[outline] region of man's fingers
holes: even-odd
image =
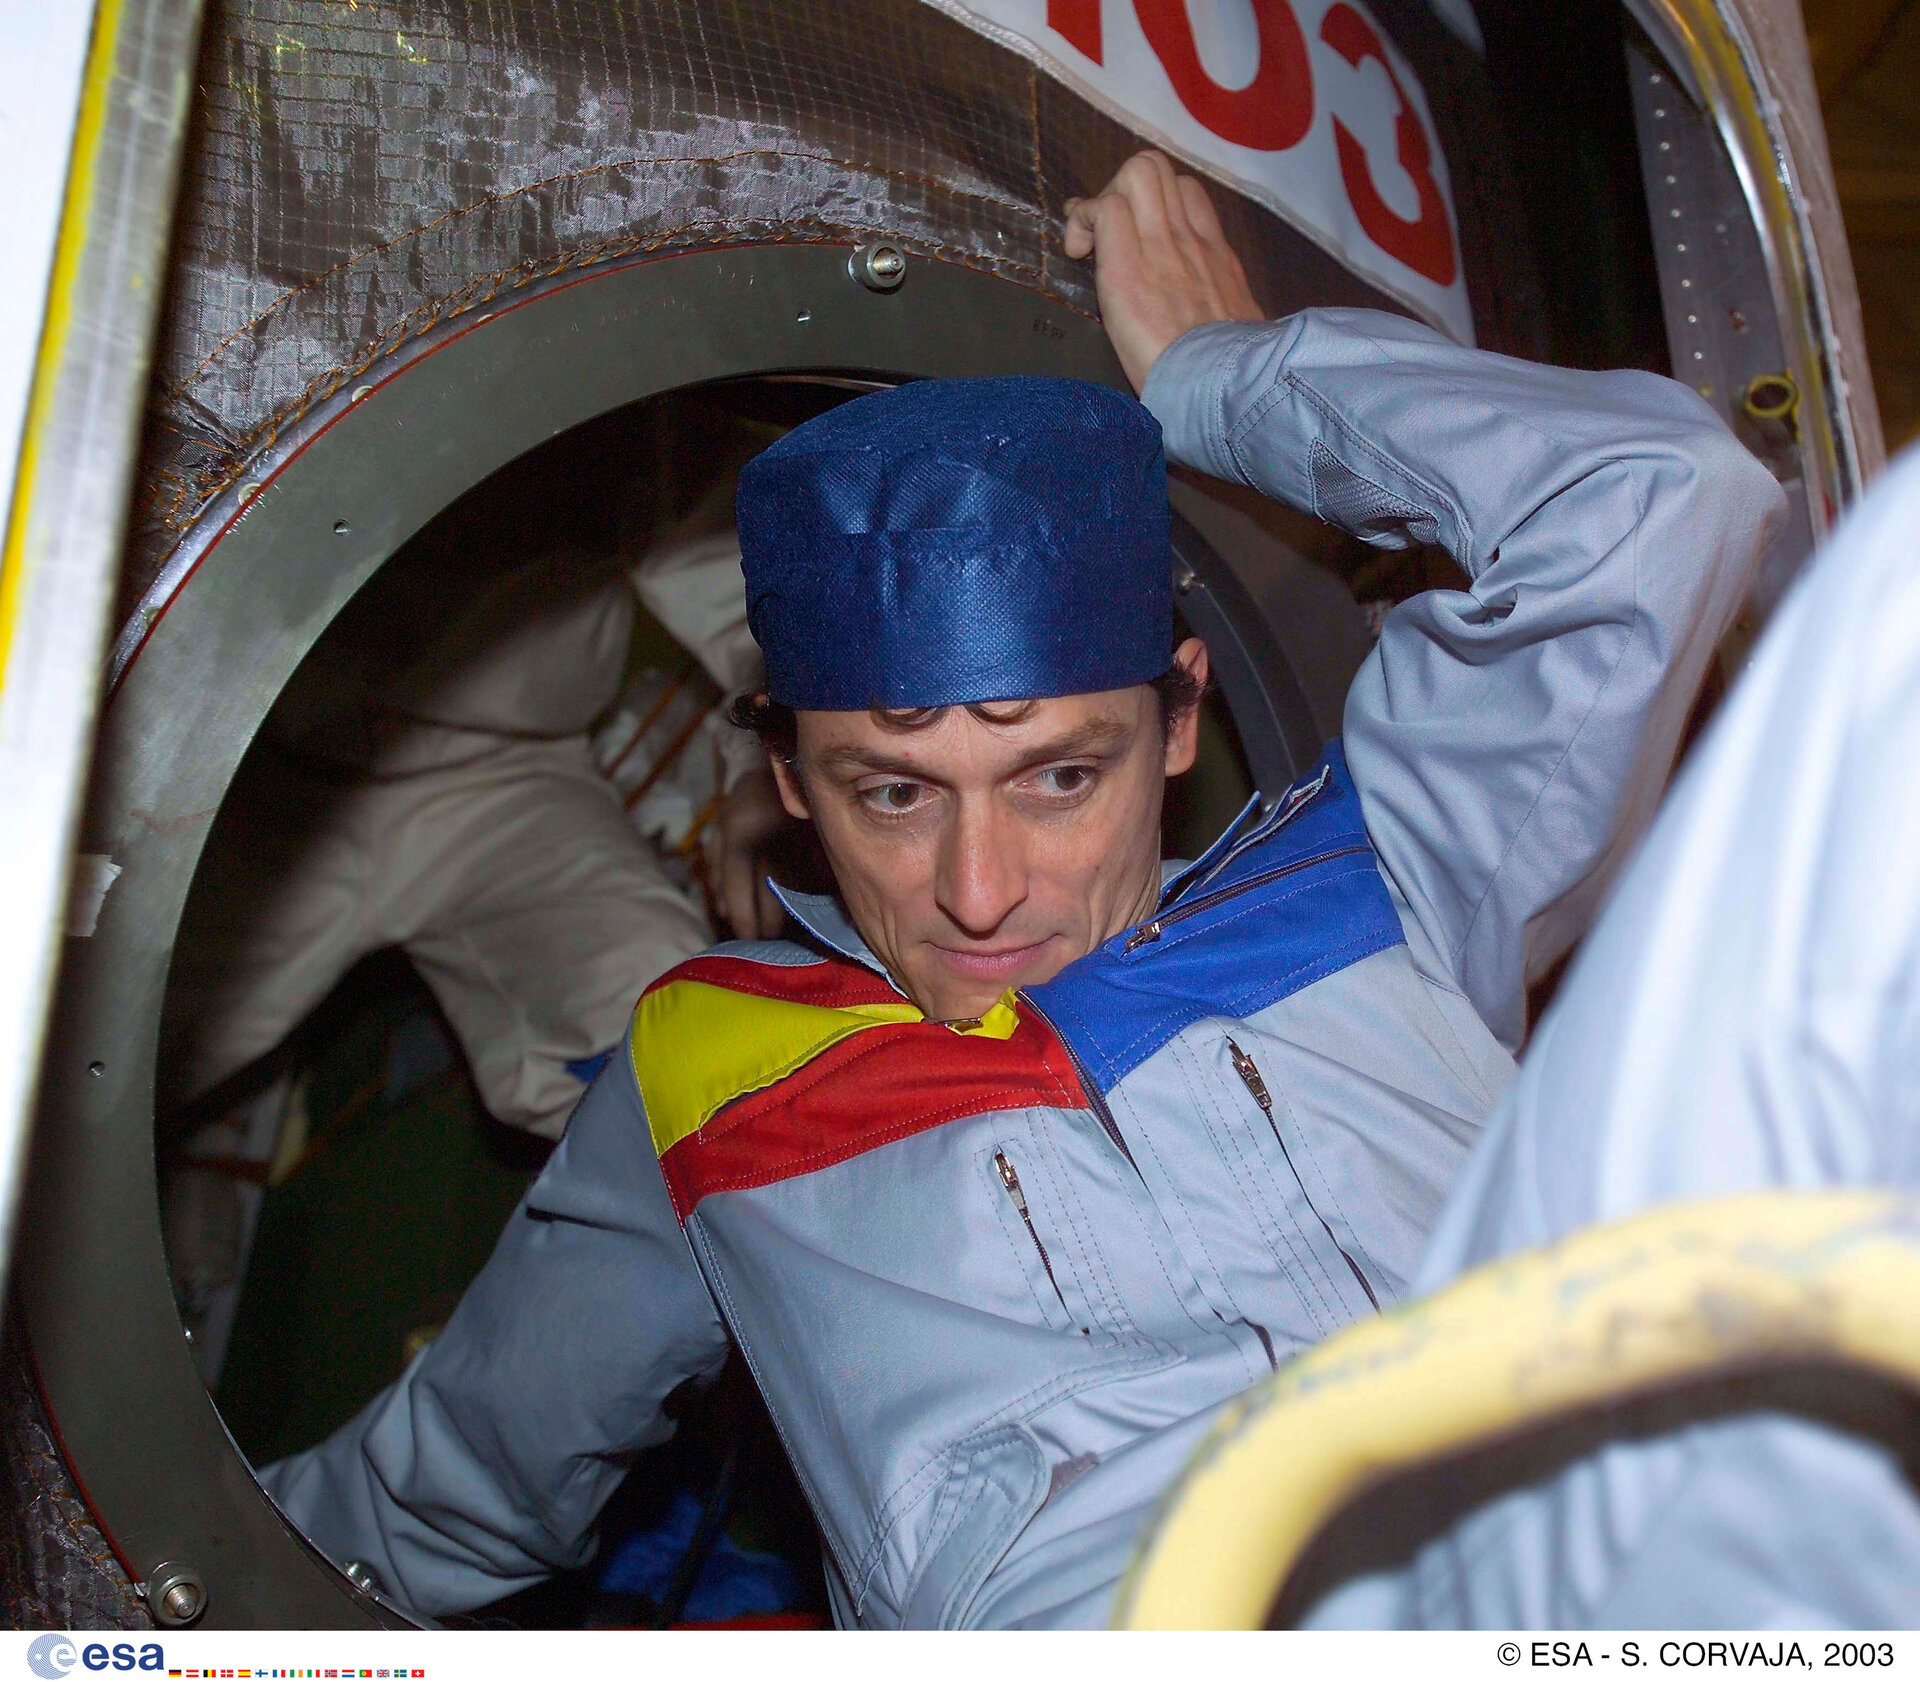
[[[1076,260],[1094,255],[1108,273],[1138,258],[1139,238],[1133,207],[1127,199],[1117,194],[1107,193],[1096,198],[1077,201],[1069,214],[1063,244],[1067,256]]]
[[[1141,237],[1150,241],[1167,233],[1170,227],[1168,199],[1174,180],[1170,164],[1160,153],[1143,150],[1127,160],[1118,172],[1104,197],[1118,196],[1126,202]]]
[[[1189,244],[1199,237],[1199,231],[1192,218],[1188,189],[1197,185],[1191,178],[1176,171],[1170,161],[1155,152],[1161,178],[1161,190],[1166,209],[1167,224],[1176,241]]]
[[[1187,222],[1198,237],[1210,244],[1225,245],[1224,230],[1210,196],[1197,179],[1183,175],[1178,178],[1178,192]]]
[[[1094,200],[1074,199],[1067,202],[1062,248],[1070,259],[1081,260],[1093,254],[1096,247],[1096,221],[1093,209]]]

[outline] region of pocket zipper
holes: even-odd
[[[993,1159],[998,1174],[1033,1243],[1057,1299],[1071,1322],[1073,1313],[1067,1307],[1045,1247],[1035,1227],[1017,1171],[1005,1152],[996,1150]]]
[[[1305,1196],[1305,1189],[1274,1115],[1271,1095],[1255,1062],[1229,1035],[1225,1041],[1233,1068],[1266,1118],[1277,1142]],[[1314,1206],[1311,1197],[1307,1201],[1337,1252],[1341,1255],[1375,1311],[1379,1311],[1380,1305],[1374,1290],[1354,1258],[1341,1246],[1330,1225]]]
[[[1132,931],[1122,949],[1123,956],[1160,939],[1166,929],[1199,913],[1284,877],[1341,857],[1367,853],[1372,850],[1364,843],[1326,851],[1255,875],[1238,884],[1183,902],[1139,925]]]

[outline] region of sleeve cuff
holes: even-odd
[[[1271,336],[1274,324],[1264,322],[1214,322],[1190,330],[1163,351],[1150,370],[1141,399],[1161,425],[1169,461],[1230,481],[1246,482],[1246,476],[1229,449],[1224,409],[1225,391],[1248,345]]]

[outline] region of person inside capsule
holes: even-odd
[[[1573,943],[1656,804],[1706,663],[1784,506],[1778,486],[1695,394],[1657,375],[1571,372],[1466,349],[1400,316],[1343,308],[1263,321],[1202,187],[1148,152],[1067,215],[1066,250],[1094,261],[1103,320],[1137,396],[1042,379],[929,381],[857,399],[793,430],[743,470],[737,502],[749,617],[768,675],[741,715],[762,737],[785,809],[817,832],[838,892],[784,895],[793,937],[720,946],[659,978],[447,1328],[394,1385],[328,1441],[260,1472],[279,1507],[334,1561],[363,1565],[399,1605],[429,1618],[477,1607],[590,1557],[595,1516],[637,1451],[670,1435],[666,1398],[742,1350],[823,1533],[829,1594],[842,1626],[1080,1626],[1104,1622],[1141,1527],[1231,1398],[1344,1325],[1405,1299],[1449,1191],[1516,1068],[1529,983]],[[1165,782],[1191,765],[1207,650],[1172,638],[1166,462],[1244,484],[1384,548],[1442,545],[1471,581],[1400,605],[1350,690],[1341,739],[1289,790],[1267,789],[1197,861],[1159,858]]]

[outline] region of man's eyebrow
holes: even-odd
[[[1132,726],[1115,718],[1095,718],[1033,747],[1023,755],[1013,774],[1061,759],[1107,752],[1133,735]],[[851,745],[844,745],[824,750],[820,756],[821,769],[873,773],[890,773],[917,779],[927,778],[927,768],[894,754]]]

